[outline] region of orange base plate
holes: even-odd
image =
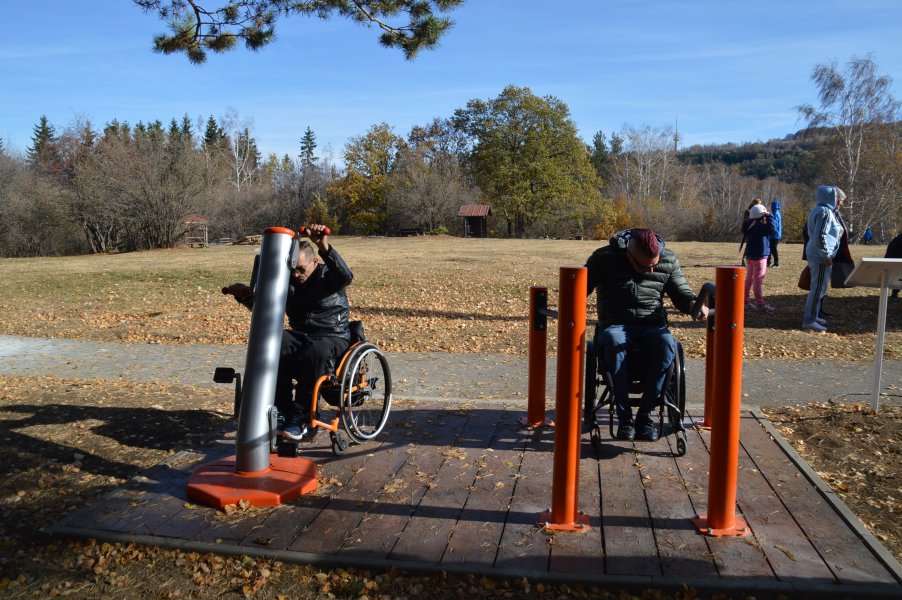
[[[517,422],[521,425],[529,428],[548,427],[554,427],[555,423],[552,419],[548,418],[534,422],[529,420],[528,416],[524,416],[519,418],[518,418]]]
[[[734,517],[732,526],[724,528],[714,528],[709,521],[706,513],[692,519],[692,520],[700,534],[715,537],[740,536],[749,535],[750,531],[748,526],[740,517]]]
[[[553,518],[551,509],[540,513],[539,518],[539,526],[548,531],[582,532],[590,530],[589,517],[585,513],[581,512],[577,514],[573,523],[567,524],[566,523],[560,524],[550,522]]]
[[[316,473],[316,464],[308,459],[282,457],[270,455],[270,469],[256,474],[240,474],[236,472],[236,458],[232,456],[199,465],[192,474],[187,485],[187,493],[188,497],[201,503],[221,509],[230,504],[246,501],[253,506],[275,506],[315,490],[317,486]]]

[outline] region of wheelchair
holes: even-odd
[[[603,416],[600,414],[603,408],[607,407],[610,438],[615,438],[615,428],[616,406],[613,395],[612,375],[607,368],[603,347],[598,340],[598,330],[592,341],[587,341],[585,373],[585,394],[583,422],[584,428],[591,432],[591,442],[597,453],[600,451]],[[682,421],[685,413],[686,391],[685,364],[682,344],[677,340],[675,358],[668,371],[661,394],[656,402],[655,408],[658,412],[658,430],[660,438],[672,434],[676,437],[676,456],[683,456],[687,453],[688,437]],[[646,366],[641,357],[637,360],[632,355],[627,362],[629,381],[629,394],[631,407],[638,406],[644,389],[643,378]]]
[[[385,354],[372,343],[365,340],[362,321],[352,321],[350,325],[351,335],[351,344],[335,368],[320,376],[314,384],[310,425],[329,430],[332,450],[337,455],[345,454],[349,446],[349,441],[358,444],[374,439],[383,429],[390,413],[392,398],[392,382],[390,368]],[[337,416],[327,422],[315,419],[320,398],[337,411]],[[282,441],[279,449],[280,454],[286,451],[281,446],[295,443]],[[344,433],[339,430],[339,422]]]
[[[388,361],[384,353],[374,344],[365,339],[362,321],[351,321],[351,343],[336,366],[331,364],[328,372],[320,376],[314,384],[310,425],[329,431],[332,451],[337,455],[345,455],[351,443],[359,444],[373,439],[381,433],[388,419],[392,401],[392,379]],[[277,435],[277,410],[272,406],[269,414],[271,451],[282,456],[294,457],[299,455],[298,442],[280,439]],[[214,381],[220,383],[235,383],[234,416],[239,416],[241,399],[241,375],[231,368],[219,367],[214,370]],[[336,410],[336,416],[327,421],[315,419],[320,399]]]

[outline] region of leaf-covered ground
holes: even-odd
[[[660,599],[694,598],[691,590],[674,596],[650,589],[638,596],[621,591],[580,586],[532,584],[522,580],[493,580],[482,577],[418,576],[392,570],[385,572],[317,568],[252,558],[213,555],[129,544],[45,539],[39,532],[97,495],[113,489],[179,449],[197,447],[232,430],[230,395],[196,387],[116,381],[65,380],[53,377],[0,377],[0,570],[0,597],[6,599],[58,597],[127,599],[140,598],[250,598],[261,599],[496,598],[527,597],[548,600],[561,598]],[[236,512],[218,514],[216,518],[243,518],[242,511],[266,510],[240,506]]]
[[[328,571],[242,557],[221,557],[132,545],[46,540],[36,531],[178,450],[193,447],[230,429],[231,394],[161,383],[67,380],[50,377],[0,377],[0,598],[78,598],[452,598],[637,598],[622,591],[463,577],[424,577],[395,572]],[[554,305],[560,265],[581,265],[598,243],[579,241],[464,240],[448,238],[338,239],[334,241],[357,275],[350,293],[355,315],[365,321],[369,337],[389,351],[424,351],[525,353],[529,286],[547,286]],[[219,293],[224,284],[247,280],[254,250],[246,246],[69,258],[0,260],[0,275],[6,284],[0,303],[2,334],[163,343],[245,343],[249,313]],[[791,443],[898,559],[902,559],[900,428],[900,406],[887,404],[876,417],[859,405],[826,403],[769,410],[768,414]],[[877,302],[873,288],[831,290],[826,309],[831,310],[831,333],[819,336],[798,330],[804,294],[794,286],[801,265],[798,246],[783,245],[783,267],[769,271],[764,289],[777,312],[746,314],[746,357],[872,360]],[[736,262],[736,244],[678,244],[674,244],[693,288],[714,279],[714,266]],[[705,331],[678,315],[673,328],[691,357],[702,356]],[[902,309],[892,303],[887,325],[886,359],[902,359]],[[693,598],[691,589],[672,596],[649,589],[641,598]],[[881,256],[879,247],[853,248],[854,256]]]
[[[557,304],[560,266],[581,266],[599,241],[465,239],[422,236],[414,238],[335,238],[334,243],[353,270],[356,278],[349,290],[353,317],[364,320],[369,337],[387,351],[418,351],[527,353],[529,287],[548,287],[551,307]],[[244,344],[249,324],[249,312],[219,292],[224,285],[249,279],[255,246],[226,246],[113,255],[43,259],[0,259],[0,275],[6,286],[0,298],[0,333],[31,336],[81,338],[130,342]],[[818,335],[800,329],[805,294],[795,286],[802,266],[800,245],[782,244],[782,268],[768,270],[764,287],[768,302],[776,308],[773,314],[750,312],[745,319],[745,355],[750,358],[830,358],[867,361],[873,358],[878,302],[875,288],[831,289],[825,307],[831,314],[828,334]],[[736,244],[673,243],[693,290],[716,278],[715,267],[737,262]],[[703,357],[705,337],[704,327],[673,311],[672,328],[690,358]],[[886,359],[902,359],[902,310],[891,310],[887,322]],[[853,256],[882,256],[883,249],[876,246],[854,246]],[[549,349],[555,349],[556,326],[549,327]],[[589,302],[589,319],[594,318],[594,295]]]
[[[866,526],[896,558],[902,560],[902,407],[898,404],[884,404],[875,416],[867,404],[825,402],[801,406],[764,409],[766,416],[848,507],[857,514]]]

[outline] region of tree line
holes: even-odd
[[[342,151],[342,166],[318,154],[315,131],[310,127],[300,136],[297,156],[261,155],[248,120],[231,111],[222,117],[193,121],[186,116],[168,122],[109,122],[99,131],[89,122],[78,118],[59,131],[44,116],[36,123],[26,156],[17,156],[0,147],[0,256],[25,256],[107,252],[172,247],[185,239],[189,215],[208,218],[210,238],[236,240],[274,225],[290,227],[319,221],[346,235],[390,235],[410,229],[436,233],[463,234],[460,205],[481,203],[492,205],[492,236],[605,238],[627,226],[651,226],[671,240],[736,241],[744,210],[753,198],[783,201],[785,237],[798,240],[818,183],[837,184],[848,193],[846,219],[854,242],[870,227],[880,241],[898,233],[902,209],[902,157],[897,102],[889,92],[889,78],[877,75],[872,57],[851,60],[843,72],[834,64],[816,66],[812,78],[819,90],[820,105],[797,107],[809,127],[795,135],[765,143],[679,148],[679,133],[671,126],[625,125],[619,132],[597,132],[589,145],[580,139],[566,103],[552,96],[538,97],[527,87],[507,86],[496,98],[471,100],[448,117],[412,127],[404,137],[383,121],[348,141]]]

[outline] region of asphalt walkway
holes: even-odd
[[[105,343],[80,340],[33,338],[0,335],[0,375],[53,376],[68,378],[150,381],[213,387],[212,372],[218,366],[232,367],[244,372],[246,346],[177,345]],[[396,397],[415,400],[506,402],[521,400],[527,402],[527,357],[496,354],[429,353],[389,353]],[[747,360],[743,368],[743,402],[746,408],[839,400],[868,402],[873,394],[874,360],[848,361],[809,359],[796,361],[780,360]],[[882,372],[882,402],[902,402],[902,361],[884,361]],[[688,359],[686,368],[688,406],[704,404],[704,360]],[[549,357],[547,372],[548,399],[553,403],[556,362]]]

